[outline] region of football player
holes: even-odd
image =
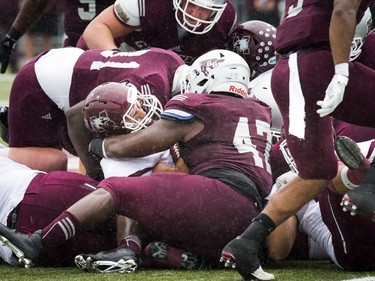
[[[237,23],[236,12],[231,0],[163,0],[159,1],[151,0],[118,0],[94,19],[86,28],[77,46],[82,48],[97,49],[114,49],[119,48],[119,44],[124,42],[126,46],[136,50],[146,49],[152,47],[156,47],[172,50],[182,57],[186,64],[190,65],[196,57],[212,49],[224,48],[230,33]]]
[[[1,39],[5,38],[6,35],[8,30],[12,24],[12,23],[16,17],[19,10],[17,3],[11,2],[4,0],[5,1],[0,1],[0,8],[2,11],[6,11],[2,17],[0,19],[0,37]],[[19,52],[18,48],[14,48],[13,53],[10,57],[10,54],[7,59],[7,65],[10,64],[12,73],[13,73],[17,72],[19,68],[18,63],[19,56]],[[1,69],[0,70],[1,73],[5,73],[6,67]],[[1,59],[0,63],[2,63]]]
[[[189,69],[185,82],[186,92],[175,96],[167,103],[160,119],[145,129],[129,134],[94,139],[90,144],[90,152],[100,158],[140,157],[167,149],[175,143],[179,142],[181,155],[191,173],[155,173],[147,177],[113,177],[103,180],[98,189],[72,206],[44,229],[36,232],[30,236],[25,236],[1,226],[0,233],[24,253],[26,258],[36,259],[42,251],[62,244],[89,225],[102,221],[116,213],[129,217],[150,229],[156,235],[163,238],[166,243],[201,255],[208,261],[217,262],[223,245],[243,231],[249,222],[263,207],[263,199],[269,193],[272,181],[271,171],[268,161],[271,144],[270,121],[270,108],[257,100],[247,97],[247,89],[250,72],[248,65],[239,55],[227,50],[213,50],[198,58]],[[111,268],[121,272],[127,271],[122,265],[128,261],[137,261],[137,253],[125,245],[119,248],[95,254],[82,254],[82,264],[90,271],[102,271]],[[60,222],[69,219],[73,224],[61,227]]]
[[[355,212],[342,212],[342,206],[347,211],[345,204],[345,194],[358,188],[366,173],[374,156],[374,150],[375,144],[374,140],[369,140],[364,142],[356,143],[351,139],[347,137],[339,137],[335,139],[335,149],[338,156],[345,163],[339,163],[339,173],[331,182],[326,190],[319,195],[318,206],[313,206],[308,210],[300,221],[300,227],[304,228],[317,242],[327,249],[332,260],[342,269],[356,271],[367,271],[375,269],[374,256],[374,248],[373,243],[368,243],[374,240],[373,235],[375,228],[375,224],[362,216],[353,216]]]
[[[79,38],[90,21],[102,11],[114,2],[110,0],[103,0],[99,1],[93,0],[77,1],[63,0],[64,20],[64,31],[67,36],[64,42],[64,47],[71,46],[76,46],[77,42]],[[31,0],[25,0],[12,25],[4,37],[0,46],[0,58],[1,68],[0,73],[5,73],[8,65],[11,54],[15,47],[16,43],[22,36],[40,17],[46,10],[50,0],[41,0],[37,1]],[[1,10],[9,12],[9,9],[3,9]],[[16,4],[12,3],[12,6],[17,6]]]
[[[59,171],[47,173],[31,169],[8,158],[9,148],[0,148],[0,171],[2,179],[0,186],[0,199],[3,207],[0,213],[0,218],[2,223],[27,234],[47,225],[46,223],[54,219],[56,214],[61,212],[87,194],[95,189],[98,182],[80,174]],[[88,128],[94,132],[106,135],[130,133],[152,123],[153,112],[160,115],[160,107],[151,108],[156,98],[150,95],[140,97],[133,85],[109,82],[98,86],[86,98],[83,113],[85,122]],[[116,223],[113,217],[109,222],[76,237],[69,242],[69,252],[65,247],[56,249],[54,253],[48,252],[43,254],[37,263],[42,266],[64,266],[72,264],[74,256],[80,252],[110,249],[116,246],[115,240],[117,236],[118,243],[133,244],[140,230],[136,229],[136,223],[129,219],[121,216],[116,216]],[[111,159],[103,159],[100,163],[105,176],[144,176],[150,174],[156,164],[161,163],[172,168],[168,170],[172,172],[173,161],[168,150],[145,157],[119,160]],[[173,258],[163,261],[164,265],[176,268],[183,267],[186,263],[186,268],[201,267],[203,262],[198,256],[171,247],[163,243],[157,243],[153,242],[146,247],[145,254],[148,263],[155,264],[160,260],[150,255],[161,246],[167,247],[165,255],[170,255],[170,251],[174,252]],[[8,247],[0,247],[0,255],[7,263],[19,265],[17,260]],[[21,261],[26,267],[31,266],[29,261],[19,256]],[[177,252],[186,255],[187,260],[178,260]],[[114,227],[117,222],[117,235],[115,235]],[[86,236],[88,243],[83,243]]]
[[[273,276],[259,276],[258,272],[261,268],[257,255],[260,242],[279,225],[322,191],[337,173],[338,162],[333,147],[333,133],[330,115],[340,120],[364,126],[374,127],[375,123],[371,113],[373,106],[368,102],[375,89],[373,84],[367,82],[375,78],[375,71],[358,62],[349,62],[350,51],[355,31],[356,25],[363,16],[371,1],[364,1],[335,0],[331,1],[319,0],[314,2],[287,0],[285,4],[285,16],[278,28],[275,47],[281,58],[273,69],[271,79],[271,90],[282,115],[287,143],[299,172],[298,176],[272,197],[260,215],[259,214],[244,233],[224,247],[221,258],[229,266],[235,266],[243,278],[256,277],[261,280],[272,280]],[[306,26],[313,27],[306,31]]]
[[[0,201],[2,207],[0,213],[0,222],[12,228],[27,234],[32,233],[36,230],[47,225],[51,221],[61,212],[80,199],[95,190],[98,182],[90,177],[77,173],[62,171],[56,171],[48,173],[31,169],[8,158],[7,156],[8,148],[0,148],[0,173],[2,179],[0,183]],[[88,232],[76,236],[76,238],[69,241],[66,247],[57,248],[50,252],[44,252],[38,262],[40,266],[70,266],[74,264],[73,262],[75,255],[83,251],[92,251],[97,250],[110,249],[116,246],[116,238],[113,233],[115,230],[115,218],[113,217],[96,228],[91,228]],[[18,257],[12,255],[12,251],[1,243],[0,250],[0,257],[6,262],[13,265],[19,265]],[[31,266],[28,260],[21,260],[21,262],[27,266]]]
[[[100,84],[108,81],[131,83],[143,94],[154,94],[163,106],[170,98],[172,94],[178,92],[179,83],[173,83],[174,77],[184,77],[179,75],[174,75],[179,66],[184,67],[182,59],[173,52],[157,48],[129,53],[116,51],[89,50],[85,52],[78,48],[62,48],[51,50],[36,57],[23,67],[17,75],[13,83],[10,94],[8,124],[9,122],[9,146],[12,148],[9,153],[9,157],[32,168],[45,171],[58,170],[66,170],[67,162],[66,154],[60,148],[64,148],[76,156],[76,152],[70,141],[67,130],[66,113],[70,107],[84,100],[90,91]],[[89,175],[95,177],[99,171],[87,171]],[[31,127],[36,128],[30,131]]]

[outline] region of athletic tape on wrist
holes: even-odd
[[[270,233],[276,228],[276,224],[275,223],[270,217],[263,213],[260,213],[260,214],[252,220],[254,221],[252,222],[257,221],[263,225],[268,232],[269,233]]]
[[[349,170],[349,168],[345,166],[341,171],[341,179],[343,183],[348,189],[352,189],[357,187],[360,185],[353,184],[349,179],[347,174]]]
[[[104,147],[106,139],[105,137],[102,142],[102,151],[103,157],[107,159],[108,158],[106,153],[105,150],[105,145]]]

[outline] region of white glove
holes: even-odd
[[[318,101],[316,104],[322,108],[317,110],[317,112],[320,116],[320,117],[324,117],[328,115],[334,111],[338,105],[342,102],[344,95],[345,89],[348,83],[349,78],[348,77],[348,63],[343,63],[335,66],[335,74],[327,88],[325,93],[325,97],[323,101]]]

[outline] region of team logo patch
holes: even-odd
[[[201,70],[204,74],[206,77],[209,74],[208,69],[213,69],[219,66],[219,63],[224,62],[224,59],[210,59],[208,60],[202,61],[201,66]]]
[[[104,110],[100,112],[98,117],[96,116],[90,117],[89,123],[88,126],[93,128],[97,131],[102,133],[103,132],[107,129],[104,128],[108,128],[112,127],[114,129],[120,129],[120,127],[116,125],[116,123],[112,120],[110,118],[106,110]]]
[[[273,65],[277,64],[276,63],[276,56],[271,57],[268,61],[268,64]]]
[[[239,54],[248,55],[250,54],[250,50],[248,46],[249,46],[250,36],[244,36],[242,37],[236,37],[236,39],[234,41],[233,47],[235,52]]]
[[[121,5],[120,4],[116,4],[114,7],[116,14],[119,18],[121,21],[125,23],[129,21],[129,17],[127,15],[121,7]]]

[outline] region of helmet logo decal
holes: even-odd
[[[103,132],[105,131],[105,127],[109,127],[118,128],[118,127],[115,122],[110,119],[106,110],[104,110],[100,112],[98,117],[94,116],[90,117],[90,122],[93,127],[99,132]]]
[[[242,88],[234,86],[235,85],[230,85],[229,88],[229,90],[227,91],[238,94],[244,97],[248,95],[247,91],[246,91]]]
[[[250,38],[250,36],[245,36],[241,37],[236,37],[235,41],[233,45],[233,48],[235,52],[241,54],[246,55],[250,54],[249,44]]]
[[[219,63],[224,62],[224,59],[213,58],[215,59],[211,59],[203,61],[202,60],[201,66],[201,70],[205,76],[208,76],[209,74],[209,70],[207,69],[213,69],[219,66]]]

